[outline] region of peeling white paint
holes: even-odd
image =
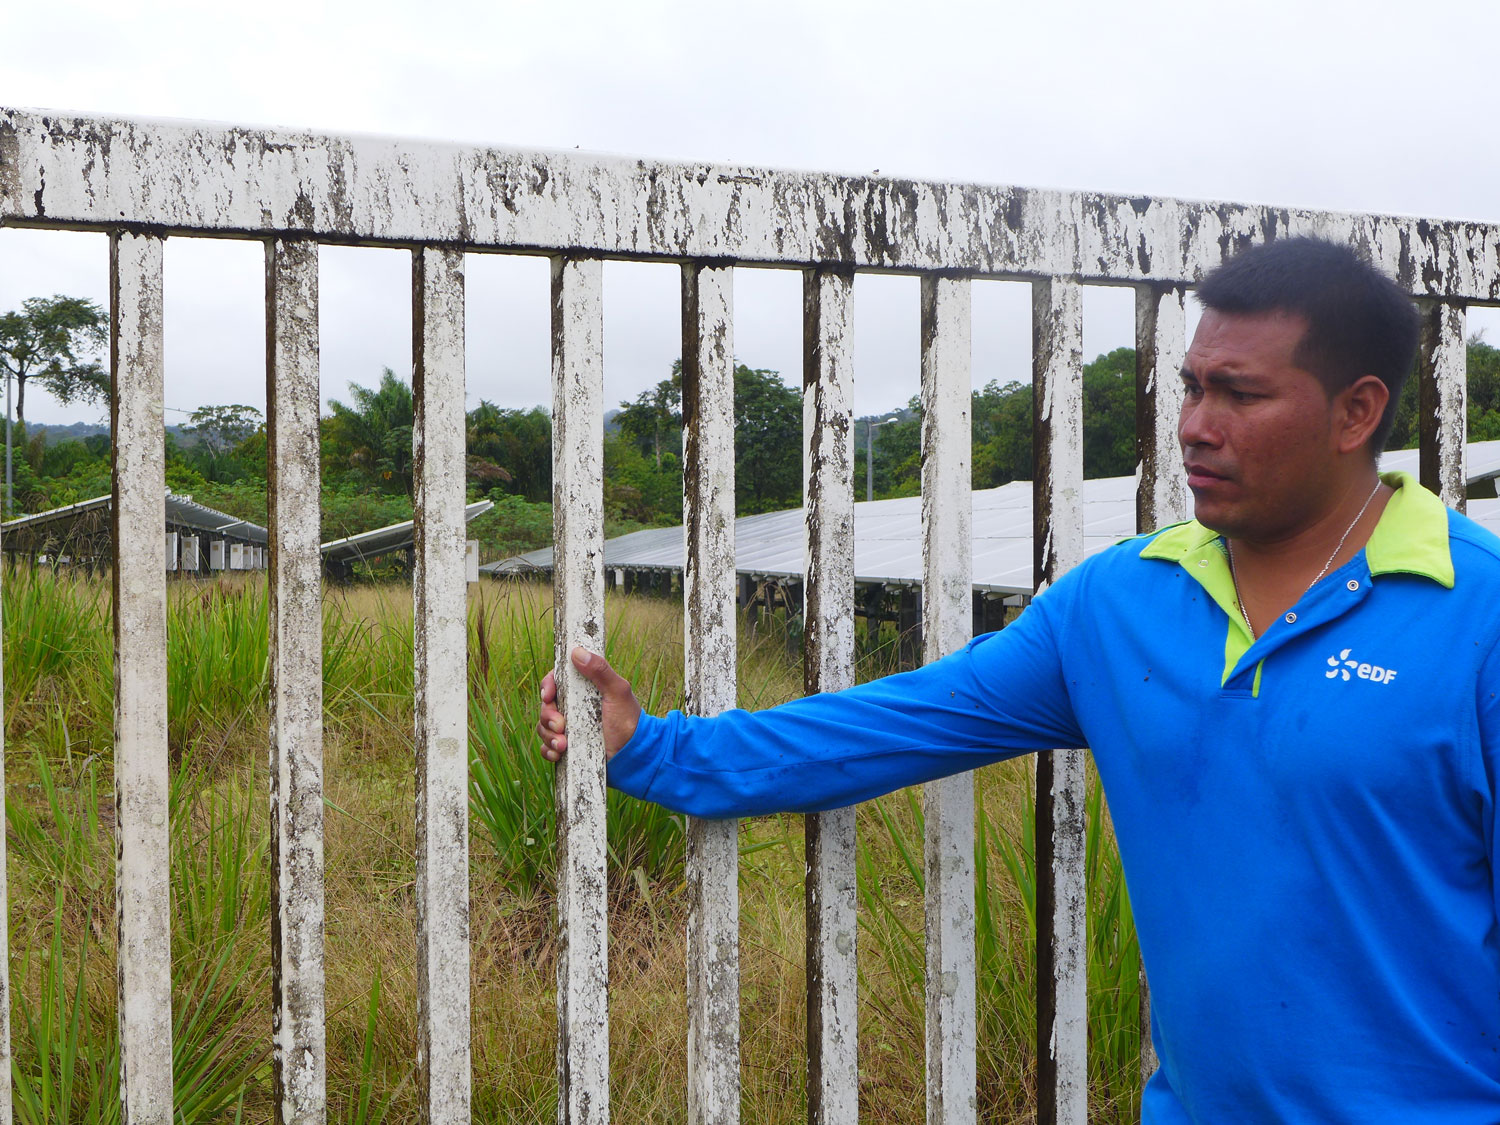
[[[313,242],[276,240],[267,244],[268,502],[270,557],[270,803],[272,859],[273,1076],[277,1125],[323,1125],[326,1115],[322,730],[322,566],[320,548],[318,249]]]
[[[971,282],[926,276],[921,292],[922,388],[923,632],[924,662],[935,661],[962,647],[972,636],[971,458]],[[977,1069],[974,883],[974,789],[972,772],[927,783],[923,788],[925,823],[926,995],[926,1119],[929,1125],[971,1125],[975,1120]]]
[[[1136,319],[1137,393],[1143,407],[1136,412],[1140,429],[1137,435],[1137,531],[1147,532],[1187,518],[1188,493],[1177,430],[1183,395],[1180,373],[1186,356],[1185,290],[1179,286],[1138,286],[1135,291]]]
[[[125,1125],[171,1125],[173,1092],[168,807],[169,773],[166,716],[166,580],[159,549],[166,516],[164,471],[162,239],[148,235],[122,234],[110,238],[111,340],[110,354],[113,385],[113,514],[116,545],[114,577],[117,972],[119,995],[122,1119]]]
[[[1463,303],[1447,301],[1423,301],[1419,374],[1420,472],[1423,485],[1439,495],[1446,504],[1463,512],[1466,502],[1466,311]]]
[[[603,1125],[609,1117],[608,984],[605,842],[605,760],[598,692],[574,668],[568,656],[574,645],[604,652],[603,545],[602,263],[598,259],[558,257],[552,263],[553,469],[555,662],[559,672],[559,703],[567,724],[570,748],[557,768],[556,788],[559,838],[557,902],[559,937],[557,958],[559,1125]]]
[[[77,227],[155,226],[169,231],[251,235],[296,234],[343,242],[403,244],[440,241],[482,249],[573,250],[632,257],[696,258],[921,272],[957,270],[979,275],[1192,283],[1229,251],[1272,235],[1317,234],[1352,242],[1417,295],[1500,300],[1500,226],[1238,204],[892,179],[444,144],[389,138],[0,109],[0,221]]]
[[[413,251],[414,537],[414,640],[415,672],[418,991],[417,1077],[426,1125],[468,1125],[471,1103],[468,785],[467,735],[468,729],[467,601],[465,500],[466,468],[464,266],[463,251],[428,247]]]
[[[804,275],[804,489],[807,511],[807,560],[804,599],[804,687],[808,693],[840,690],[854,684],[854,600],[852,352],[853,276],[845,271],[815,270]],[[858,1116],[855,820],[853,807],[807,816],[805,822],[808,1013],[808,1100],[810,1125],[854,1125]]]
[[[1087,1043],[1084,854],[1084,751],[1059,749],[1038,755],[1037,778],[1038,1073],[1038,1125],[1087,1125]],[[1082,560],[1082,313],[1080,285],[1072,278],[1051,278],[1033,283],[1034,460],[1034,502],[1037,591],[1041,591]]]
[[[734,526],[735,521],[732,269],[688,264],[682,270],[683,315],[684,585],[684,678],[687,714],[712,715],[736,706],[737,613]],[[687,873],[690,907],[687,936],[687,991],[689,1011],[687,1108],[689,1125],[735,1125],[739,1119],[740,1100],[738,906],[738,822],[689,818],[687,836]]]

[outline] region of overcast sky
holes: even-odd
[[[527,148],[570,149],[946,179],[1500,221],[1500,155],[1490,142],[1500,10],[1491,0],[1212,3],[1153,0],[1031,3],[655,2],[294,3],[274,0],[245,5],[62,0],[6,6],[0,105],[394,134]],[[172,238],[166,247],[167,401],[174,421],[201,404],[265,404],[261,244]],[[409,254],[397,251],[325,247],[321,259],[323,394],[346,398],[349,381],[372,385],[386,366],[410,377]],[[468,258],[469,400],[521,407],[547,402],[547,270],[543,259],[487,255]],[[620,402],[667,376],[681,343],[675,266],[606,265],[606,401]],[[917,281],[861,275],[856,283],[856,413],[889,410],[918,392]],[[0,229],[0,311],[38,294],[106,297],[107,253],[103,236]],[[794,271],[736,270],[736,352],[740,361],[800,380],[800,277]],[[1029,379],[1029,293],[1019,284],[984,282],[975,288],[974,383]],[[1085,303],[1087,357],[1132,342],[1130,291],[1090,288]],[[63,422],[91,415],[28,391],[29,418]],[[1470,328],[1498,325],[1492,310],[1474,310]]]

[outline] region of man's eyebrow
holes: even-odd
[[[1213,371],[1205,376],[1201,376],[1189,367],[1185,366],[1180,369],[1180,378],[1185,381],[1198,382],[1216,386],[1237,387],[1260,384],[1261,377],[1251,372],[1233,372]]]

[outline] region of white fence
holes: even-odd
[[[802,269],[805,278],[806,690],[835,690],[853,683],[852,281],[856,271],[896,271],[921,276],[925,657],[933,660],[966,642],[971,625],[969,554],[970,278],[1028,280],[1034,297],[1036,585],[1043,587],[1081,559],[1081,284],[1126,284],[1136,289],[1141,528],[1180,517],[1184,498],[1175,434],[1186,287],[1236,247],[1281,234],[1316,233],[1357,244],[1424,303],[1422,478],[1452,504],[1463,504],[1465,305],[1500,301],[1500,226],[780,171],[0,110],[0,225],[108,231],[115,400],[117,885],[123,1100],[130,1125],[171,1125],[165,591],[163,567],[163,239],[177,233],[255,239],[265,243],[269,394],[274,1051],[278,1121],[306,1125],[325,1120],[317,244],[324,241],[410,248],[415,321],[417,872],[420,1084],[429,1122],[470,1120],[464,477],[464,253],[509,252],[551,256],[557,651],[602,644],[602,259],[674,261],[682,266],[688,708],[710,714],[734,702],[732,271],[737,262]],[[583,1125],[609,1119],[603,753],[595,698],[562,660],[571,749],[560,772],[558,1120]],[[1043,754],[1038,772],[1040,1121],[1082,1124],[1086,1116],[1083,753]],[[926,795],[928,1121],[975,1120],[973,786],[966,775],[931,784]],[[845,810],[807,818],[809,1110],[815,1124],[857,1120],[854,818]],[[689,830],[689,1120],[733,1123],[739,1113],[736,827],[732,822],[694,821]],[[8,981],[0,974],[0,1068],[9,1070]],[[10,1119],[9,1083],[0,1083],[0,1123]]]

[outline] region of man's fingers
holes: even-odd
[[[553,703],[556,698],[556,680],[553,672],[547,671],[541,683],[540,696],[543,703]]]
[[[603,657],[580,646],[575,646],[570,653],[574,666],[604,694],[617,693],[622,687],[628,691],[628,686],[622,677],[618,675]]]
[[[539,713],[539,729],[552,733],[560,733],[566,728],[566,722],[560,711],[553,705],[545,703],[541,707]]]
[[[554,762],[558,761],[568,745],[566,737],[552,730],[544,723],[539,722],[537,732],[543,746],[543,756],[548,760]]]

